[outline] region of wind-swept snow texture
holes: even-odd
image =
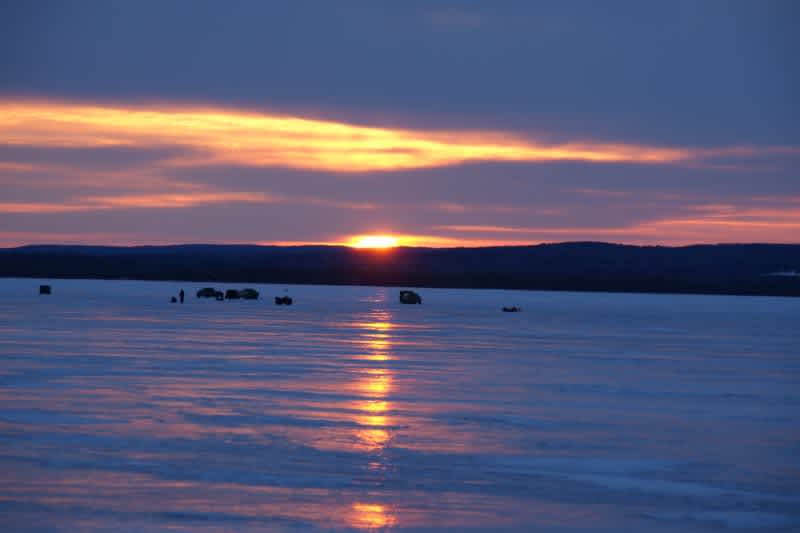
[[[688,296],[419,289],[424,305],[401,306],[397,289],[370,287],[282,286],[254,285],[263,297],[258,301],[198,299],[193,294],[204,285],[158,282],[0,279],[0,530],[26,532],[121,531],[125,532],[318,531],[396,530],[401,531],[798,531],[800,516],[800,299],[716,296]],[[272,296],[292,295],[294,306],[274,306]],[[183,287],[188,297],[183,305],[168,302]],[[39,284],[53,284],[52,296],[38,296]],[[501,313],[503,305],[521,306],[521,313]]]

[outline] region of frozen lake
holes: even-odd
[[[39,280],[0,280],[0,531],[33,531],[349,531],[383,529],[403,531],[710,531],[731,529],[788,531],[800,529],[800,299],[422,289],[422,306],[403,306],[394,288],[252,285],[262,292],[260,301],[197,300],[198,283],[54,280],[52,296],[37,296]],[[274,306],[271,298],[286,291],[296,300],[292,307]],[[184,305],[167,302],[182,287],[188,295]],[[501,313],[502,305],[521,305],[522,313]],[[244,285],[215,284],[219,290]]]

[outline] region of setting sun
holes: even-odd
[[[355,236],[349,240],[348,245],[355,248],[361,248],[384,249],[395,247],[397,246],[399,242],[398,238],[386,235],[364,235],[360,236]]]

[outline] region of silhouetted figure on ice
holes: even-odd
[[[185,294],[183,289],[181,289],[179,293],[179,299],[181,304],[185,303],[184,302]]]

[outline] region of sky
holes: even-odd
[[[401,245],[445,247],[599,241],[654,245],[745,242],[800,243],[800,115],[797,103],[800,6],[791,0],[779,1],[432,1],[245,2],[84,0],[77,2],[22,0],[0,3],[0,246],[79,243],[125,245],[193,243],[348,244],[366,235],[392,236]]]

